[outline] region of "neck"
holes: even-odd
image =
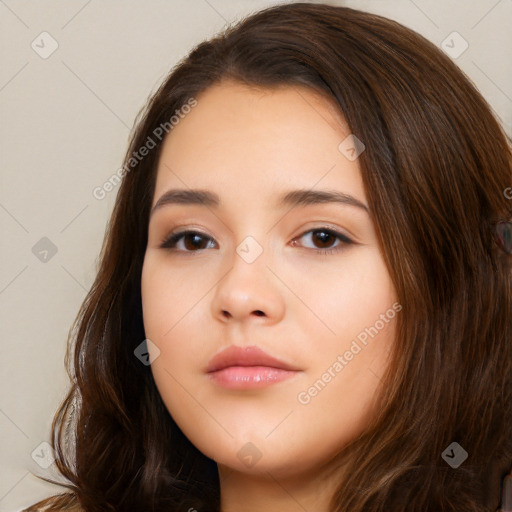
[[[330,502],[339,481],[339,473],[336,475],[326,469],[317,471],[312,475],[311,471],[306,475],[296,475],[284,478],[272,473],[272,471],[264,471],[260,473],[243,473],[218,464],[221,500],[220,507],[220,512],[262,512],[301,512],[312,510],[316,512],[330,512]]]

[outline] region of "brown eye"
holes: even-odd
[[[308,246],[303,243],[307,248],[316,249],[322,254],[327,254],[337,252],[343,249],[343,247],[353,243],[353,241],[343,234],[333,230],[325,228],[318,228],[304,233],[294,241],[309,237],[313,246]],[[298,245],[295,242],[294,245]]]
[[[312,240],[316,243],[320,244],[320,248],[324,248],[329,247],[336,242],[336,236],[326,231],[319,231],[317,230],[313,232]]]
[[[208,244],[213,241],[213,239],[197,231],[185,231],[176,233],[170,235],[160,246],[162,248],[190,252],[196,252],[205,249],[205,243]]]

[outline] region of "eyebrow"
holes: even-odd
[[[369,213],[369,207],[356,198],[349,194],[333,190],[316,190],[300,189],[286,192],[279,197],[276,204],[279,207],[294,207],[328,203],[347,205],[359,208]],[[217,208],[221,205],[220,197],[216,194],[210,191],[198,189],[172,189],[165,192],[158,200],[151,211],[150,217],[159,209],[167,205],[181,204],[182,205],[201,205],[213,208]]]

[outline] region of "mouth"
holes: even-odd
[[[206,370],[208,377],[216,384],[223,387],[233,389],[252,389],[265,387],[277,383],[295,376],[300,372],[299,368],[271,356],[255,346],[243,347],[232,345],[213,357],[210,361]]]

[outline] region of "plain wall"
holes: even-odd
[[[46,461],[44,441],[48,442],[52,417],[69,387],[64,362],[67,333],[94,278],[97,259],[117,188],[100,200],[93,197],[94,188],[102,185],[121,165],[134,117],[171,67],[196,44],[249,13],[277,2],[258,0],[160,0],[140,1],[56,0],[50,1],[6,0],[0,3],[1,65],[0,69],[1,171],[0,219],[2,231],[2,261],[0,279],[1,334],[0,349],[0,511],[15,511],[60,490],[37,479],[32,473],[49,475],[34,460]],[[457,31],[470,46],[455,60],[495,110],[508,134],[512,134],[512,0],[479,0],[356,0],[332,3],[360,8],[392,18],[415,30],[440,46],[450,33]],[[455,39],[455,50],[461,50],[462,39]],[[57,42],[58,49],[46,56]]]

